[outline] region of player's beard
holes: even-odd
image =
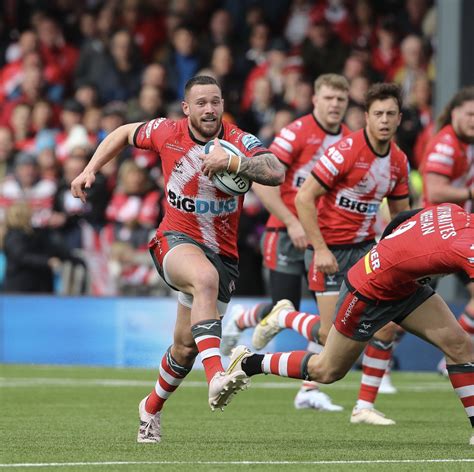
[[[221,127],[222,123],[222,116],[217,115],[215,116],[216,120],[214,122],[202,123],[201,118],[197,119],[190,115],[190,121],[193,128],[202,136],[206,138],[211,138],[217,135]]]

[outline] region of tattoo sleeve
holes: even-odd
[[[239,174],[244,176],[253,181],[264,185],[275,186],[279,185],[283,182],[285,173],[285,168],[272,153],[264,153],[256,156],[252,158],[242,157],[241,165]]]

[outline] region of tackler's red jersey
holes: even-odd
[[[340,130],[336,133],[331,133],[324,129],[312,114],[308,114],[294,121],[280,131],[270,146],[270,150],[287,168],[284,182],[280,187],[281,198],[284,203],[293,214],[297,215],[294,199],[298,190],[311,172],[315,164],[328,148],[350,133],[350,131],[345,125],[341,125]],[[270,228],[285,228],[284,224],[274,215],[270,215],[266,226]]]
[[[200,156],[206,143],[198,141],[189,130],[187,117],[177,121],[164,118],[157,118],[141,125],[137,130],[134,137],[135,147],[156,151],[161,158],[166,194],[166,208],[165,215],[157,231],[161,234],[166,231],[175,231],[184,233],[218,253],[233,258],[238,258],[237,237],[239,219],[244,197],[230,196],[218,190],[210,179],[201,172],[202,161]],[[218,137],[233,144],[246,156],[251,158],[259,154],[269,152],[256,137],[241,130],[233,124],[223,121],[221,133]]]
[[[399,199],[407,198],[409,193],[408,184],[408,161],[406,156],[393,141],[386,156],[377,155],[370,145],[364,130],[359,130],[349,135],[327,150],[314,167],[312,175],[328,191],[318,201],[318,224],[327,245],[346,245],[370,240],[375,238],[374,222],[380,205],[384,197]]]
[[[347,275],[348,283],[362,295],[372,300],[393,300],[405,298],[415,292],[431,275],[448,274],[464,270],[473,281],[474,277],[474,221],[471,214],[466,212],[457,205],[448,203],[430,207],[421,211],[401,224],[390,234],[384,238],[350,269]]]

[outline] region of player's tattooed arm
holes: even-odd
[[[251,180],[264,185],[275,186],[281,185],[283,183],[285,174],[285,169],[282,163],[271,153],[263,153],[252,158],[242,157],[241,160],[241,164],[239,174],[245,176]]]

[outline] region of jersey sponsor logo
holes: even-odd
[[[342,154],[337,150],[335,146],[332,146],[332,147],[328,149],[327,154],[336,164],[341,164],[344,162],[344,158]]]
[[[435,151],[436,151],[442,154],[448,155],[454,155],[455,151],[455,150],[453,147],[446,144],[441,143],[437,143],[435,146]]]
[[[443,155],[445,154],[435,153],[430,153],[428,157],[428,161],[435,163],[439,163],[448,165],[452,165],[453,163],[453,158],[449,156]]]
[[[353,139],[351,138],[347,138],[341,142],[340,143],[338,147],[342,150],[350,150],[353,144]]]
[[[336,203],[339,207],[352,212],[367,215],[375,216],[381,203],[373,203],[369,202],[361,201],[342,195],[338,195]]]
[[[293,147],[289,142],[284,139],[280,137],[276,137],[274,140],[274,144],[277,145],[286,151],[290,153],[293,152]]]
[[[333,176],[337,176],[339,172],[338,170],[330,160],[324,155],[320,158],[320,161],[319,161]]]
[[[184,197],[168,189],[167,198],[170,205],[177,209],[188,213],[205,214],[211,214],[218,215],[235,212],[238,208],[238,198],[233,198],[222,200],[215,200],[195,199],[188,197]]]
[[[286,128],[283,128],[280,132],[281,136],[285,139],[289,141],[293,141],[297,138],[296,137],[295,133],[290,130]]]
[[[372,250],[368,252],[364,258],[364,262],[366,273],[367,274],[369,274],[378,269],[381,267],[379,255],[375,248],[372,249]]]
[[[241,139],[242,143],[245,147],[247,150],[251,150],[257,147],[259,147],[263,146],[259,139],[253,135],[251,134],[244,134]]]

